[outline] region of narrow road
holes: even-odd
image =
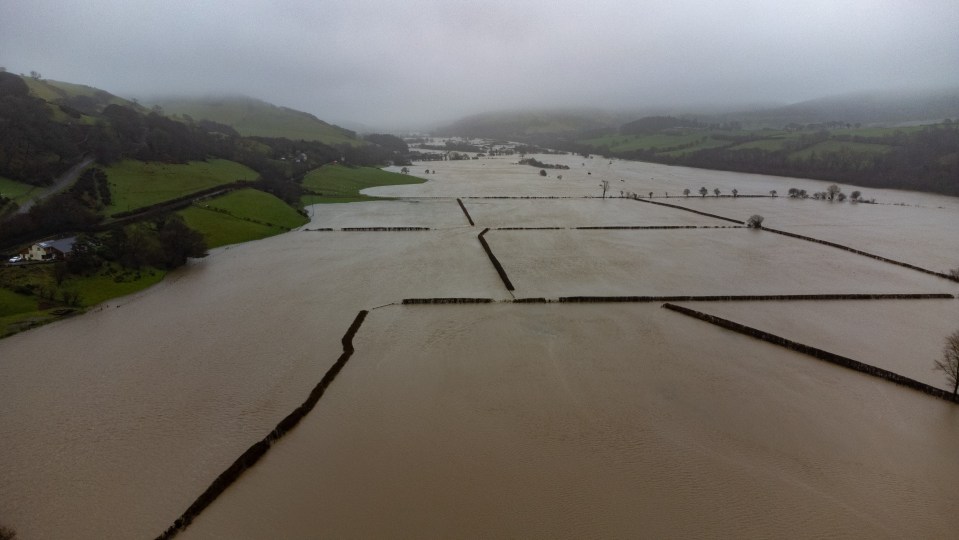
[[[55,180],[51,185],[45,188],[36,196],[23,203],[13,215],[26,213],[37,201],[41,200],[66,188],[74,183],[77,179],[82,171],[94,161],[94,158],[88,157],[78,164],[72,167]]]

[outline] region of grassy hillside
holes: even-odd
[[[159,103],[167,115],[186,115],[196,120],[206,119],[231,126],[244,136],[282,137],[294,140],[312,140],[331,145],[345,144],[356,145],[362,144],[352,132],[325,122],[308,113],[274,105],[250,98],[222,98],[218,99],[188,99],[164,100]]]
[[[527,141],[536,141],[541,137],[574,134],[592,130],[616,128],[622,123],[622,119],[612,114],[601,111],[514,111],[510,112],[486,113],[464,118],[436,131],[436,135],[460,136]]]
[[[191,207],[179,212],[184,218],[189,226],[203,234],[207,244],[210,248],[273,236],[304,224],[309,220],[275,196],[253,189],[244,189],[216,198],[202,201]]]
[[[656,133],[636,135],[611,135],[580,140],[579,144],[605,155],[624,155],[635,154],[639,157],[678,157],[706,149],[722,148],[729,151],[750,150],[760,150],[770,152],[786,151],[791,159],[805,159],[814,154],[818,156],[829,153],[844,152],[854,154],[877,155],[889,150],[889,146],[879,142],[897,132],[905,133],[914,132],[922,128],[877,128],[839,129],[830,131],[828,140],[812,139],[819,133],[818,129],[795,131],[771,130],[726,130],[695,128],[675,128]],[[856,141],[846,140],[856,137]]]
[[[315,195],[304,195],[300,201],[305,205],[310,204],[334,202],[351,202],[377,199],[359,193],[362,189],[379,186],[424,183],[424,179],[402,174],[389,172],[374,168],[366,167],[348,167],[340,165],[328,165],[314,170],[307,174],[302,183],[303,187],[313,192]]]
[[[257,173],[246,166],[227,160],[218,159],[184,164],[172,164],[126,160],[106,168],[112,196],[112,203],[104,212],[108,214],[131,210],[147,206],[220,185],[240,180],[253,180],[257,178]]]
[[[119,105],[144,111],[142,107],[131,101],[93,87],[60,81],[23,77],[32,95],[51,103],[66,106],[84,114],[80,121],[93,122],[89,115],[95,115],[111,104]],[[57,117],[66,118],[66,114],[61,111],[54,111]]]

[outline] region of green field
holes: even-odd
[[[871,127],[829,130],[836,135],[848,135],[873,138],[878,138],[892,135],[897,132],[912,133],[920,131],[929,126],[920,125],[918,126],[888,127]]]
[[[239,180],[255,180],[257,173],[245,166],[235,162],[219,159],[200,162],[192,162],[185,164],[171,164],[125,160],[106,169],[112,196],[112,204],[106,210],[106,214],[132,210],[186,195],[209,188]]]
[[[96,274],[89,276],[68,276],[59,286],[55,281],[53,263],[14,267],[0,267],[0,337],[54,321],[64,316],[100,303],[106,300],[140,291],[162,280],[166,271],[150,268],[144,268],[138,272],[120,267],[114,264],[102,267]],[[68,291],[79,295],[77,305],[69,306],[62,302],[62,291]],[[35,295],[16,294],[9,289],[23,286],[34,291]]]
[[[758,149],[768,151],[775,151],[782,150],[789,138],[776,136],[778,137],[767,138],[744,143],[728,148],[731,150],[735,150]]]
[[[12,199],[19,204],[29,199],[34,190],[40,191],[41,188],[27,184],[0,177],[0,193],[4,196]]]
[[[281,200],[270,194],[252,189],[244,189],[210,200],[199,201],[193,206],[179,212],[189,226],[203,234],[209,248],[259,239],[275,235],[305,224],[308,220]]]
[[[0,288],[0,317],[4,317],[37,310],[37,302],[35,297],[15,293],[5,288]]]
[[[827,140],[804,149],[790,154],[788,159],[804,159],[809,157],[814,153],[820,156],[830,153],[845,151],[866,156],[874,156],[888,151],[890,147],[885,145],[866,143],[849,142],[833,140]]]
[[[206,119],[231,126],[243,136],[284,137],[293,140],[314,140],[330,145],[344,144],[359,145],[363,143],[343,130],[320,120],[310,114],[248,98],[222,98],[224,99],[171,100],[160,103],[165,113],[175,115],[187,115],[196,120]]]
[[[641,150],[657,150],[664,155],[675,155],[690,152],[701,149],[726,146],[731,144],[727,141],[712,138],[708,132],[700,131],[690,131],[681,133],[660,133],[644,135],[613,135],[580,141],[581,143],[597,148],[607,148],[611,152],[617,153]],[[687,148],[675,149],[680,146],[688,146]]]
[[[305,195],[300,199],[303,205],[323,203],[350,202],[373,200],[377,198],[359,194],[360,190],[371,187],[391,185],[412,184],[423,183],[427,180],[412,176],[384,171],[380,169],[368,167],[348,167],[340,165],[327,165],[312,171],[305,176],[302,184],[304,188],[313,191],[316,195]]]
[[[167,271],[151,268],[144,268],[137,272],[115,266],[113,274],[102,271],[92,276],[87,277],[79,276],[71,276],[65,280],[62,286],[64,289],[76,291],[79,295],[81,306],[93,306],[109,299],[134,293],[149,287],[161,281],[165,275]]]

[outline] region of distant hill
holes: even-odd
[[[22,77],[23,81],[27,84],[30,94],[45,101],[72,109],[86,115],[96,115],[103,111],[107,106],[114,104],[141,110],[145,110],[133,101],[122,98],[100,89],[84,85],[53,80]]]
[[[790,123],[806,124],[836,121],[857,124],[871,125],[876,124],[888,125],[937,122],[947,118],[954,119],[959,118],[959,88],[932,91],[864,92],[815,99],[781,107],[724,115],[724,117],[738,120],[747,125],[758,125],[764,127],[781,127]]]
[[[604,131],[618,128],[624,119],[612,113],[597,110],[571,111],[551,110],[553,111],[519,111],[484,113],[467,117],[434,131],[437,136],[458,136],[530,141],[530,142],[592,131]]]
[[[185,98],[157,100],[156,104],[160,105],[166,114],[188,116],[197,121],[208,120],[231,126],[244,136],[282,137],[294,140],[304,140],[317,141],[330,145],[348,144],[353,145],[362,144],[353,132],[323,121],[308,113],[274,105],[250,97],[225,97],[221,98]]]

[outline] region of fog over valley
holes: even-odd
[[[670,110],[678,112],[752,108],[758,104],[780,105],[849,92],[959,86],[959,41],[954,37],[959,8],[952,0],[864,0],[787,3],[767,1],[667,2],[462,1],[412,0],[401,4],[384,0],[315,2],[305,0],[212,2],[123,0],[74,1],[46,0],[16,1],[0,3],[0,65],[15,73],[37,71],[45,77],[89,85],[144,102],[157,96],[242,94],[312,113],[326,121],[375,129],[423,128],[484,111],[540,107],[595,107],[618,110]]]

